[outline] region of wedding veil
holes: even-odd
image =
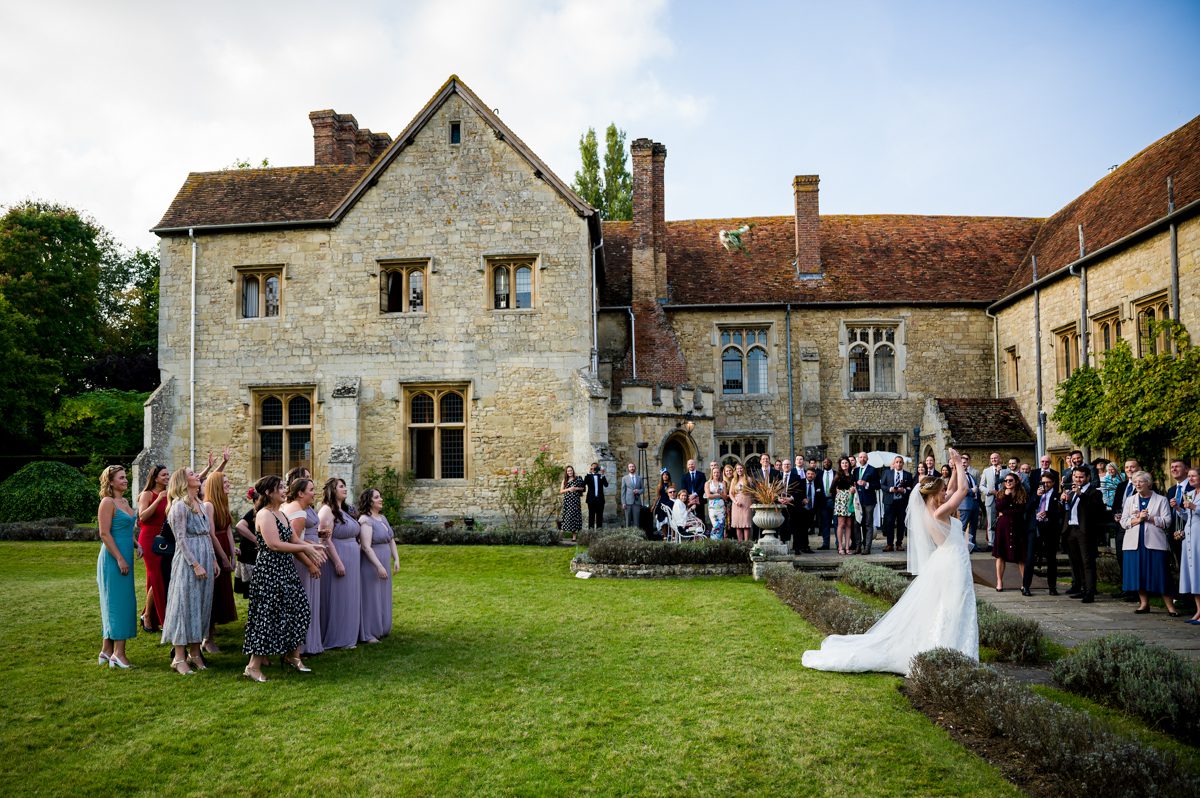
[[[908,504],[906,517],[907,537],[907,571],[915,576],[920,573],[922,568],[936,548],[928,528],[933,521],[923,496],[915,490]]]

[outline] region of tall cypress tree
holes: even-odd
[[[573,188],[579,195],[593,207],[603,212],[603,199],[597,138],[593,128],[589,128],[581,138],[579,144],[583,169],[575,173]]]
[[[625,147],[626,132],[617,128],[614,123],[610,123],[606,131],[606,150],[604,159],[603,188],[603,218],[610,220],[629,220],[632,216],[632,178],[627,166],[627,159]]]

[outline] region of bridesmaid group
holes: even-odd
[[[276,657],[299,672],[311,672],[301,657],[328,649],[353,648],[359,643],[377,643],[392,627],[392,576],[399,564],[393,529],[382,513],[382,495],[373,488],[361,493],[358,512],[347,503],[347,484],[337,477],[325,481],[317,510],[317,487],[307,469],[293,469],[284,480],[274,474],[260,479],[248,494],[255,506],[236,526],[229,509],[228,451],[219,466],[198,474],[186,467],[171,473],[162,464],[151,469],[135,511],[125,497],[129,485],[124,467],[108,466],[100,476],[99,530],[102,544],[97,567],[103,638],[98,664],[123,669],[131,667],[125,652],[126,641],[137,634],[138,616],[132,562],[140,556],[146,565],[146,598],[140,621],[144,630],[161,634],[161,643],[173,646],[171,667],[182,675],[206,669],[205,653],[220,653],[214,641],[215,626],[237,620],[233,582],[236,528],[238,535],[238,589],[249,599],[243,651],[250,659],[242,675],[256,682],[267,681],[261,669]]]

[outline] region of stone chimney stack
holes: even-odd
[[[819,219],[819,175],[799,175],[794,178],[796,268],[799,275],[820,275],[822,271],[820,258]]]
[[[665,145],[642,137],[632,142],[630,147],[633,164],[632,273],[632,289],[635,300],[666,301],[667,295],[666,227],[665,222],[664,187],[665,158],[667,153]]]
[[[313,128],[314,144],[314,165],[356,164],[365,165],[372,163],[391,143],[391,138],[385,133],[373,133],[367,128],[360,129],[354,115],[340,114],[331,109],[310,112],[309,117]]]

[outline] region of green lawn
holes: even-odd
[[[0,549],[1,778],[7,792],[84,795],[164,794],[515,795],[1019,795],[996,771],[913,710],[898,690],[899,676],[822,674],[801,668],[800,654],[821,639],[815,630],[749,577],[658,582],[571,578],[568,549],[403,546],[395,593],[396,630],[383,644],[313,657],[309,676],[270,668],[265,686],[241,680],[240,622],[217,636],[228,653],[212,657],[210,671],[183,678],[169,671],[166,651],[144,634],[129,644],[136,670],[121,672],[95,666],[100,624],[94,579],[97,543],[2,543]]]

